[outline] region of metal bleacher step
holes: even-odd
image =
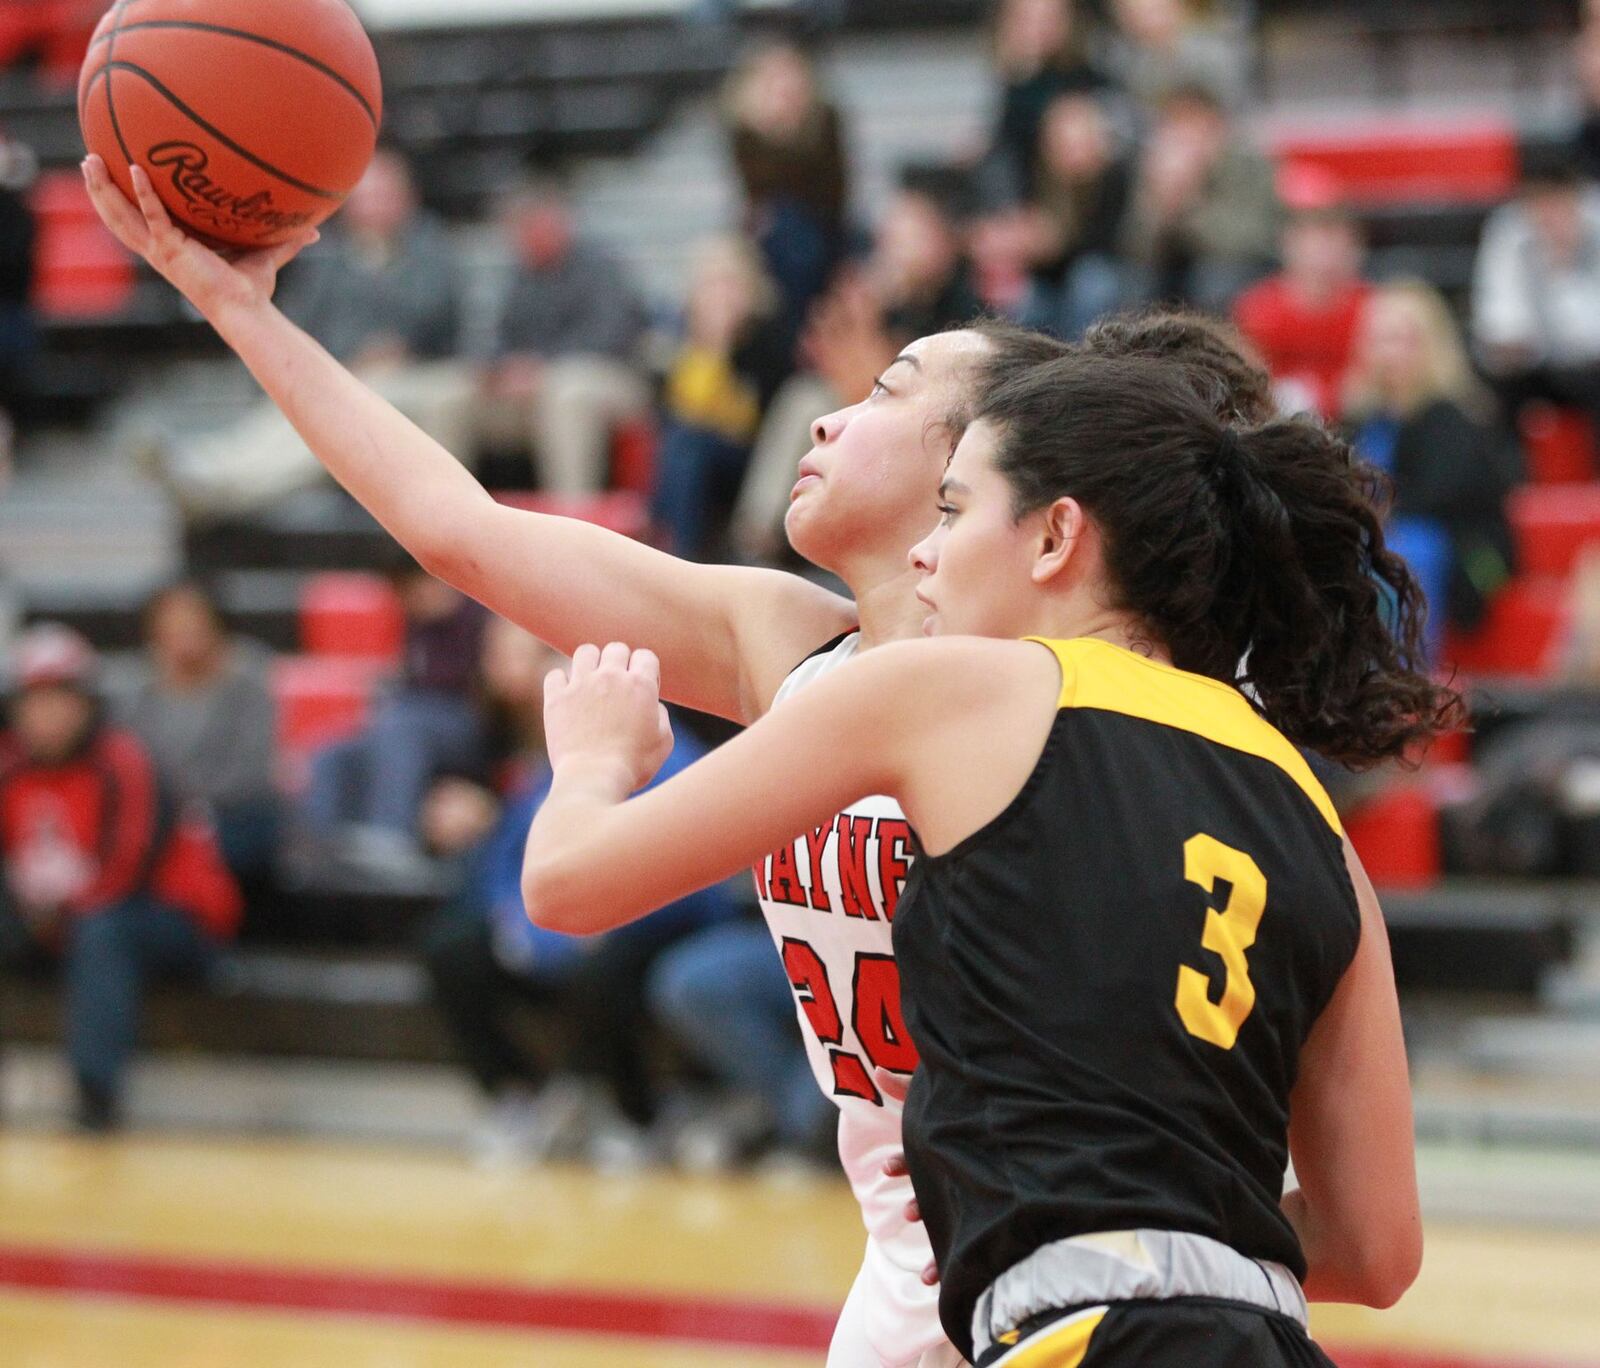
[[[1486,1017],[1474,1022],[1461,1041],[1464,1061],[1483,1073],[1600,1084],[1600,1020],[1588,1021],[1553,1015],[1532,1018],[1512,1017]],[[1600,1105],[1600,1086],[1593,1100]],[[1596,1125],[1600,1128],[1600,1109]]]

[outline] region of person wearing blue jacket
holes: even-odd
[[[529,746],[515,759],[503,799],[475,779],[448,778],[435,785],[424,806],[422,832],[433,850],[457,861],[460,873],[456,896],[426,932],[422,951],[438,1006],[467,1068],[492,1105],[476,1146],[483,1158],[539,1157],[560,1146],[597,1102],[611,1140],[632,1136],[635,1152],[657,1105],[647,1063],[650,1023],[646,983],[658,957],[685,936],[736,915],[738,903],[725,886],[696,892],[644,919],[601,937],[571,936],[534,927],[525,914],[520,886],[523,850],[530,824],[548,790],[550,775],[541,747]],[[524,633],[496,622],[485,645],[485,672],[491,695],[533,693],[555,656]],[[552,1058],[540,1059],[526,1047],[513,1019],[524,1004],[551,1015],[561,1029],[548,1034],[559,1042]],[[675,750],[656,783],[695,761],[704,749],[687,728],[678,727]]]

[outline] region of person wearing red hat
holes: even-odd
[[[98,661],[90,643],[69,628],[47,623],[22,633],[13,650],[9,724],[0,734],[0,961],[17,968],[59,963],[64,974],[67,1048],[78,1090],[77,1121],[85,1130],[110,1130],[120,1121],[123,1077],[136,1040],[141,993],[152,978],[170,974],[203,974],[238,923],[241,901],[207,828],[176,808],[160,787],[146,750],[132,734],[106,723],[96,688]]]

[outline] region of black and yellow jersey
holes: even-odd
[[[1304,1275],[1304,1255],[1279,1206],[1287,1158],[1288,1105],[1303,1041],[1354,956],[1360,920],[1335,809],[1298,751],[1233,688],[1093,639],[1045,641],[1064,673],[1058,713],[1033,774],[1004,812],[944,856],[918,854],[893,927],[907,1022],[922,1057],[903,1114],[906,1157],[941,1271],[941,1319],[954,1344],[970,1355],[975,1300],[996,1277],[1045,1243],[1093,1232],[1154,1228],[1203,1234]]]

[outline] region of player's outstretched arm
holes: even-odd
[[[1423,1240],[1416,1178],[1411,1090],[1387,933],[1378,900],[1356,855],[1346,842],[1346,856],[1361,908],[1361,938],[1355,957],[1311,1033],[1300,1058],[1299,1081],[1291,1099],[1290,1146],[1299,1187],[1285,1196],[1283,1207],[1300,1238],[1309,1266],[1304,1289],[1311,1300],[1350,1302],[1382,1307],[1394,1304],[1414,1280],[1420,1267]]]
[[[1004,809],[1032,772],[1052,721],[1061,678],[1054,657],[1027,643],[942,638],[886,645],[812,684],[739,736],[656,788],[628,799],[655,772],[671,745],[656,698],[653,657],[618,644],[580,647],[570,672],[553,671],[546,683],[546,734],[553,771],[552,787],[532,825],[525,857],[523,888],[529,914],[539,925],[580,935],[608,930],[739,871],[867,793],[897,797],[928,850],[943,851]]]
[[[317,237],[311,231],[285,245],[226,260],[173,226],[142,167],[131,170],[140,203],[131,204],[110,179],[99,157],[85,161],[85,178],[102,219],[125,246],[142,256],[193,304],[235,351],[327,469],[426,569],[566,652],[593,638],[634,640],[653,649],[662,661],[664,693],[675,702],[745,722],[764,713],[786,672],[813,648],[855,624],[853,605],[795,576],[753,569],[694,565],[580,521],[512,510],[497,504],[460,462],[361,382],[271,304],[277,271]]]

